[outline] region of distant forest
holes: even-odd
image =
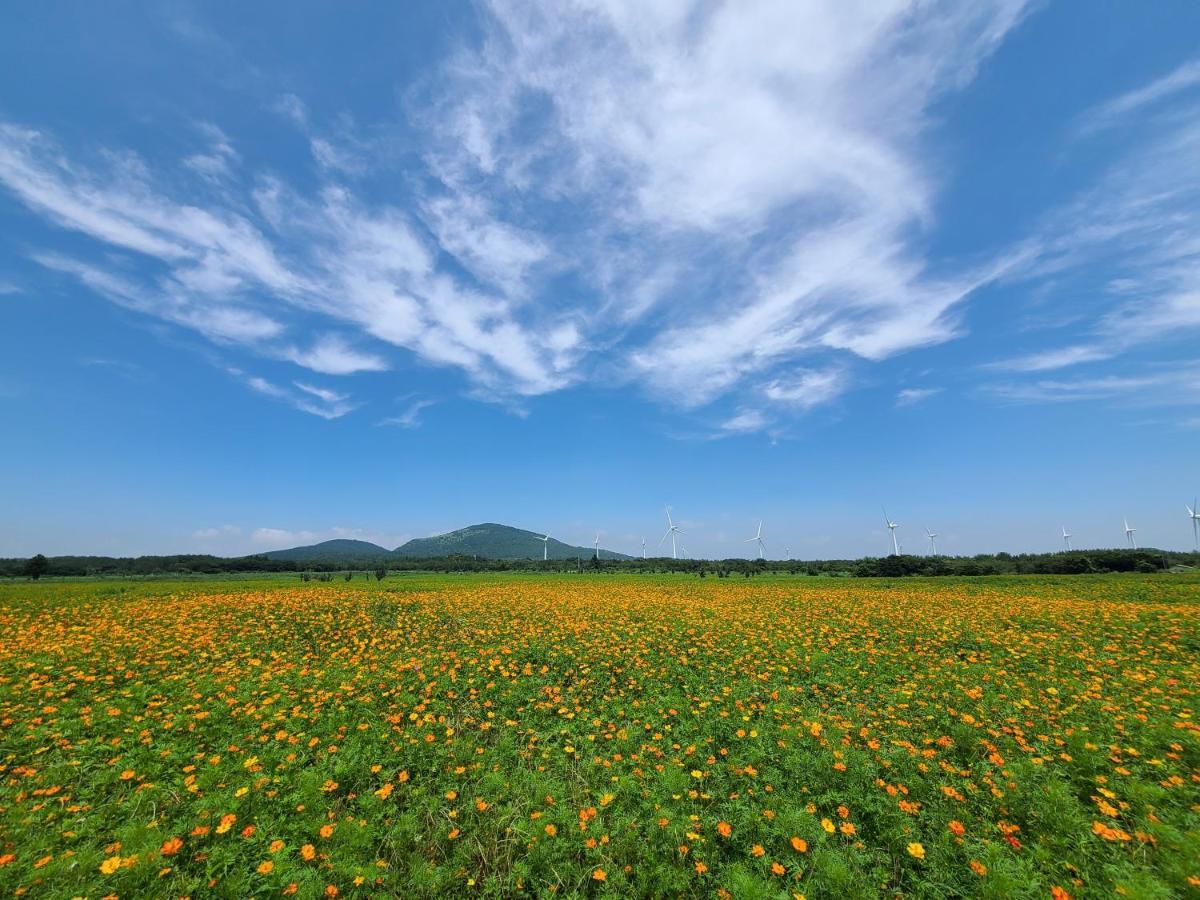
[[[745,577],[768,573],[819,576],[866,577],[1013,575],[1018,574],[1079,574],[1121,572],[1163,572],[1200,566],[1200,554],[1150,549],[1102,549],[1036,554],[982,554],[970,557],[901,555],[851,560],[674,560],[669,558],[601,559],[586,556],[574,559],[544,561],[540,559],[487,559],[464,556],[421,558],[378,557],[296,561],[254,556],[227,558],[205,555],[146,556],[131,558],[71,556],[0,559],[0,577],[129,576],[253,573],[304,573],[321,574],[359,572],[384,574],[390,572],[682,572],[711,577]]]

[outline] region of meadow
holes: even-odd
[[[1200,579],[1192,575],[907,579],[524,576],[412,576],[302,584],[297,577],[182,581],[16,582],[0,585],[0,894],[43,897],[367,896],[1021,897],[1200,897]]]

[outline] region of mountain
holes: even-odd
[[[390,552],[385,548],[370,542],[347,539],[334,539],[312,545],[268,552],[260,555],[273,560],[304,562],[318,560],[324,561],[373,559],[387,557]]]
[[[429,558],[455,555],[476,556],[489,559],[541,559],[543,555],[542,534],[494,523],[483,523],[432,537],[411,540],[394,551],[395,556]],[[546,544],[549,559],[591,558],[595,548],[571,546],[552,538]],[[630,559],[631,557],[601,548],[602,557],[606,559]]]

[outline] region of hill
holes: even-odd
[[[543,559],[543,536],[534,532],[494,523],[483,523],[432,537],[411,540],[393,552],[394,556],[425,558],[452,556],[476,556],[487,559]],[[589,558],[593,555],[593,548],[572,546],[552,538],[546,544],[547,557],[553,560]],[[602,559],[630,559],[631,557],[601,548]]]
[[[361,560],[388,557],[389,551],[385,548],[370,542],[348,539],[334,539],[310,545],[268,552],[260,555],[272,560],[301,562],[314,560],[333,561],[342,559],[349,560]]]

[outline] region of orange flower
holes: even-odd
[[[305,861],[310,861],[316,856],[315,847],[311,844],[305,844],[300,849],[300,854]]]
[[[756,857],[762,857],[765,853],[765,848],[760,844],[754,844],[751,850],[751,854]]]
[[[794,836],[790,839],[790,843],[793,849],[798,853],[805,853],[808,848],[807,842],[803,839],[797,836]]]
[[[179,851],[183,844],[183,840],[179,837],[173,837],[163,842],[160,848],[160,853],[165,856],[173,855]]]
[[[700,861],[696,861],[694,865],[695,871],[699,874],[703,874],[707,872],[708,868],[706,864]]]
[[[987,866],[976,860],[972,860],[968,863],[970,867],[975,874],[981,877],[987,874],[988,870]]]
[[[965,826],[960,822],[956,820],[952,820],[948,825],[949,830],[956,836],[962,837],[965,832]]]
[[[717,824],[717,831],[720,836],[724,838],[729,838],[732,832],[732,827],[728,822],[722,821]]]
[[[850,822],[843,822],[839,827],[842,834],[850,837],[856,833],[856,826]]]
[[[1071,900],[1070,894],[1060,886],[1055,885],[1051,889],[1051,894],[1052,900]]]
[[[547,824],[544,829],[545,835],[552,837],[556,836],[557,832],[557,827],[553,824]]]
[[[389,782],[385,784],[380,788],[374,792],[376,796],[382,800],[386,800],[391,794],[394,788],[393,784]]]
[[[274,867],[274,862],[270,860],[266,860],[258,865],[257,870],[260,874],[265,875],[270,873]]]
[[[776,861],[771,864],[771,869],[772,873],[778,876],[782,876],[787,871],[783,865]]]
[[[598,882],[604,882],[607,878],[607,874],[603,869],[597,868],[592,872],[592,879]]]
[[[333,824],[326,824],[321,827],[319,831],[319,837],[328,839],[333,834],[335,827]]]

